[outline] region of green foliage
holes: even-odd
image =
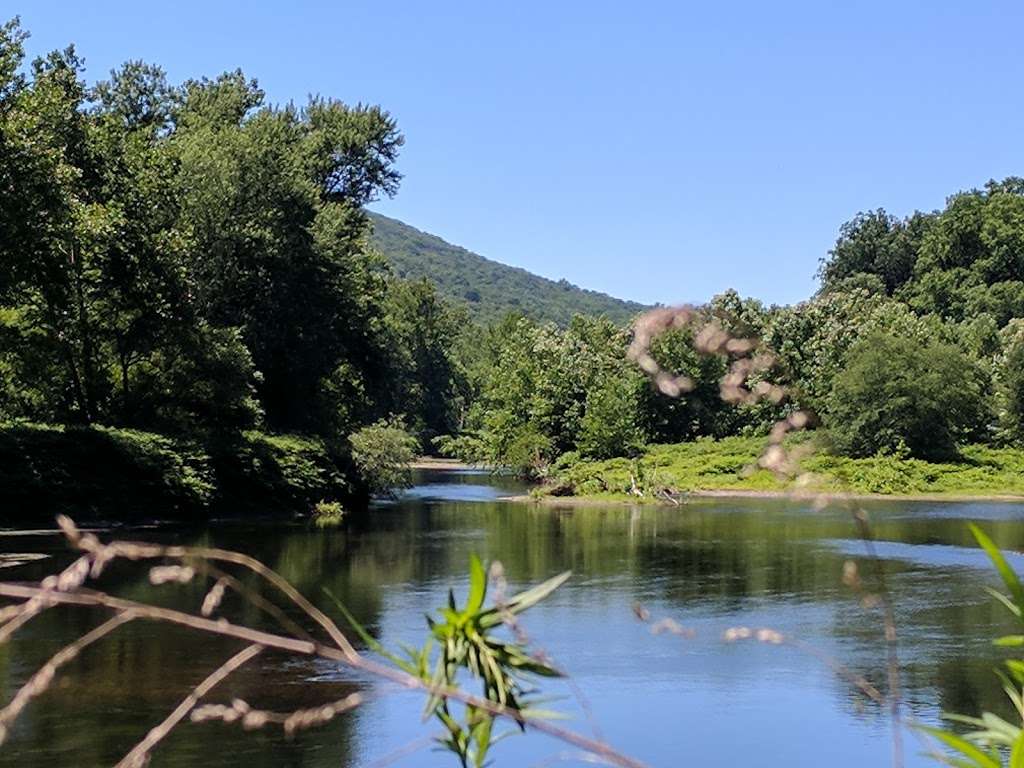
[[[997,402],[1003,439],[1018,444],[1024,443],[1024,320],[1016,319],[1006,326],[1001,334],[1002,348],[998,363],[997,388]]]
[[[461,718],[446,692],[460,691],[460,676],[464,674],[482,685],[482,698],[494,706],[527,717],[540,717],[546,713],[531,708],[530,692],[526,685],[531,677],[560,677],[561,673],[539,657],[530,654],[522,642],[500,640],[496,632],[504,626],[514,627],[518,616],[550,595],[571,576],[567,571],[526,591],[485,608],[488,584],[487,569],[475,555],[471,557],[469,591],[464,608],[458,608],[453,591],[449,593],[448,605],[438,610],[440,621],[427,616],[430,634],[421,649],[405,648],[404,656],[389,652],[360,625],[342,605],[337,604],[346,618],[367,645],[409,674],[419,678],[432,691],[425,708],[425,716],[437,718],[447,734],[438,741],[456,756],[463,768],[484,768],[491,748],[502,736],[494,737],[495,713],[483,707],[465,704]]]
[[[23,423],[0,425],[0,505],[5,511],[5,519],[39,523],[52,519],[55,512],[72,512],[103,516],[111,509],[123,510],[126,516],[137,518],[162,513],[193,513],[205,511],[216,500],[217,482],[211,459],[201,448],[149,433],[96,427],[58,427]]]
[[[716,491],[775,491],[792,490],[771,473],[756,466],[765,445],[762,437],[731,437],[722,439],[701,438],[691,442],[650,446],[634,460],[619,458],[602,461],[584,460],[577,454],[566,454],[552,466],[549,480],[542,493],[623,499],[637,498],[633,484],[646,493],[639,499],[655,500],[665,492]],[[893,454],[856,458],[840,457],[818,445],[819,439],[809,435],[794,435],[787,444],[806,453],[801,460],[801,470],[812,473],[813,483],[806,490],[837,491],[870,494],[904,494],[973,496],[1024,495],[1024,450],[973,445],[961,447],[957,462],[932,462]]]
[[[932,222],[931,217],[916,213],[903,221],[880,210],[860,214],[841,227],[840,234],[836,244],[822,264],[820,274],[824,290],[830,291],[858,276],[869,275],[879,278],[879,287],[887,294],[891,295],[911,279],[923,237]]]
[[[0,418],[143,429],[202,443],[230,486],[248,497],[262,471],[276,501],[306,503],[320,489],[345,485],[336,475],[348,469],[346,436],[390,413],[404,413],[423,442],[458,429],[466,396],[465,376],[454,352],[464,319],[424,284],[408,284],[389,275],[368,243],[369,221],[363,206],[396,190],[401,177],[393,167],[404,138],[382,108],[313,97],[304,107],[268,105],[257,83],[237,70],[172,86],[160,67],[132,60],[90,89],[85,83],[81,61],[70,47],[25,65],[21,26],[14,20],[0,30]],[[246,431],[256,428],[316,437],[299,450],[291,437],[287,448]]]
[[[229,507],[267,511],[307,511],[321,498],[343,498],[353,495],[354,490],[346,473],[347,460],[319,438],[299,435],[270,435],[255,431],[248,431],[210,447],[219,487],[218,499]]]
[[[330,502],[321,500],[314,505],[313,512],[313,516],[314,524],[319,528],[337,527],[344,520],[345,512],[340,502],[334,501]]]
[[[410,482],[409,465],[415,457],[418,445],[416,439],[406,431],[404,424],[400,419],[384,420],[360,429],[350,436],[352,459],[363,483],[372,493],[389,494],[400,488],[407,487]]]
[[[477,322],[496,323],[510,313],[521,313],[538,322],[551,322],[566,328],[574,315],[604,316],[617,324],[625,324],[646,308],[641,304],[621,300],[593,291],[582,289],[565,281],[552,281],[520,269],[495,262],[390,218],[372,213],[373,243],[380,249],[399,275],[410,280],[428,279],[435,283],[443,296],[464,306]]]
[[[914,340],[923,344],[938,340],[952,342],[957,337],[954,328],[943,324],[937,317],[918,317],[909,307],[897,300],[860,288],[849,287],[844,290],[826,292],[807,302],[778,310],[766,321],[764,340],[776,354],[796,402],[802,407],[823,413],[828,409],[830,395],[836,376],[847,367],[850,351],[857,342],[871,334],[886,333]]]
[[[429,449],[435,438],[456,433],[461,426],[467,401],[470,395],[468,377],[458,353],[457,345],[468,322],[464,312],[444,303],[431,283],[425,280],[410,282],[395,280],[390,283],[387,299],[387,319],[393,355],[392,367],[394,379],[400,386],[395,398],[395,409],[405,414],[412,431],[418,436],[422,448]]]
[[[164,514],[199,518],[215,512],[223,514],[309,509],[318,499],[342,497],[353,494],[343,474],[344,462],[318,440],[295,436],[269,436],[250,431],[228,442],[199,443],[135,430],[93,426],[59,426],[18,423],[0,425],[0,505],[9,519],[41,524],[60,512],[102,520],[115,508],[124,519],[138,520]]]
[[[764,470],[753,471],[763,446],[763,438],[730,437],[722,439],[701,438],[685,443],[649,446],[637,459],[617,458],[602,461],[584,460],[578,456],[566,455],[554,466],[549,488],[560,494],[570,493],[587,496],[656,500],[661,492],[674,493],[713,489],[756,490],[778,490],[782,487],[772,474]]]
[[[670,329],[654,340],[650,353],[663,369],[689,377],[695,386],[677,397],[664,396],[657,388],[647,387],[642,394],[641,412],[646,432],[654,442],[672,442],[706,436],[722,437],[739,434],[764,434],[784,415],[784,408],[770,403],[737,406],[722,401],[720,383],[728,368],[728,362],[724,357],[700,354],[694,345],[691,329]],[[716,296],[703,309],[703,322],[712,322],[736,336],[743,338],[762,338],[773,315],[755,300],[743,299],[733,290]]]
[[[649,388],[646,383],[627,376],[609,376],[587,391],[585,411],[580,423],[579,435],[576,442],[579,451],[584,455],[599,459],[625,455],[632,455],[642,450],[646,437],[637,417],[640,410],[640,398]]]
[[[540,476],[558,455],[574,449],[590,455],[607,456],[638,449],[645,440],[640,406],[644,390],[649,384],[625,358],[626,334],[606,320],[576,317],[564,331],[551,324],[538,325],[524,317],[512,317],[491,329],[477,382],[478,394],[467,418],[468,439],[446,444],[470,461],[514,468],[522,474]]]
[[[829,432],[839,451],[847,455],[862,457],[885,451],[894,452],[904,450],[919,458],[947,458],[955,455],[958,444],[979,433],[985,422],[985,386],[982,374],[964,354],[954,346],[936,343],[922,344],[910,338],[874,333],[864,338],[851,348],[845,370],[835,378],[826,419]]]
[[[926,727],[921,729],[938,739],[955,757],[943,757],[943,761],[959,766],[981,768],[1018,768],[1024,764],[1024,732],[1019,723],[1024,717],[1024,659],[1014,659],[1006,662],[1005,671],[998,672],[1004,691],[1016,714],[1016,722],[1010,722],[991,712],[985,712],[979,717],[948,714],[944,716],[949,721],[972,729],[960,735],[952,730]],[[992,561],[1009,594],[988,590],[1009,612],[1024,630],[1024,586],[997,546],[980,528],[972,524],[970,528],[975,538]],[[1024,633],[996,638],[995,643],[1000,646],[1018,648],[1024,645]]]
[[[1012,318],[1024,315],[1024,181],[1011,177],[999,182],[989,181],[982,190],[966,191],[950,197],[944,209],[928,214],[916,213],[902,221],[880,210],[858,216],[842,228],[838,242],[821,267],[823,291],[842,290],[851,277],[875,276],[886,292],[906,302],[920,314],[935,314],[957,322],[983,312],[991,314],[1001,328]]]

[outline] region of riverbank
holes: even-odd
[[[342,464],[321,441],[302,436],[274,435],[250,431],[216,439],[190,441],[142,431],[101,427],[70,427],[22,423],[0,425],[0,505],[4,520],[47,524],[61,511],[87,520],[99,519],[123,522],[161,517],[195,519],[257,511],[276,514],[305,513],[320,499],[345,499],[353,492]]]
[[[586,460],[569,455],[554,465],[550,479],[529,498],[542,503],[568,505],[587,503],[678,504],[692,497],[816,498],[823,495],[838,499],[979,500],[1024,501],[1024,449],[965,446],[956,461],[938,463],[892,456],[853,459],[831,455],[807,438],[799,439],[802,472],[808,473],[807,482],[797,487],[785,483],[769,471],[756,467],[764,445],[764,439],[735,437],[718,440],[702,439],[690,443],[650,446],[636,459]]]
[[[628,494],[605,494],[578,496],[565,496],[546,494],[541,487],[536,493],[505,497],[501,501],[532,504],[554,508],[645,506],[657,506],[676,507],[683,506],[694,500],[719,499],[755,499],[805,501],[809,503],[829,503],[875,501],[948,502],[965,502],[1024,503],[1024,494],[1006,494],[906,493],[895,494],[832,492],[809,492],[801,489],[772,491],[756,491],[737,489],[708,489],[688,491],[669,496],[646,496],[640,497]]]
[[[453,471],[482,470],[487,469],[479,465],[470,464],[460,460],[436,457],[424,456],[416,459],[408,465],[410,469],[415,470]]]

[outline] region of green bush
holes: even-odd
[[[549,482],[540,492],[553,495],[620,496],[631,489],[631,472],[639,485],[654,476],[658,487],[684,491],[715,490],[778,491],[792,488],[768,471],[755,467],[765,444],[764,439],[735,437],[718,440],[701,439],[687,443],[649,446],[634,462],[623,458],[600,461],[586,460],[574,453],[565,454],[551,466]],[[843,457],[827,451],[812,435],[796,434],[787,439],[786,446],[804,452],[800,469],[813,475],[809,490],[886,494],[1024,495],[1024,449],[963,445],[956,461],[943,463],[920,460],[898,453],[882,453],[864,458]]]
[[[977,365],[956,347],[941,343],[925,344],[906,338],[874,332],[855,344],[851,349],[846,368],[836,377],[829,400],[825,421],[837,449],[841,454],[857,457],[871,456],[879,452],[898,452],[904,449],[917,458],[943,459],[955,456],[958,443],[979,434],[985,424],[985,386],[983,376]]]
[[[29,424],[0,424],[0,506],[6,520],[51,522],[55,513],[66,512],[92,519],[135,520],[166,516],[208,516],[212,510],[232,514],[255,510],[284,513],[308,510],[322,498],[345,498],[353,493],[343,474],[343,465],[322,442],[304,437],[267,435],[250,431],[233,441],[207,445],[134,430],[93,427],[63,427]]]
[[[1001,424],[1003,435],[1009,442],[1024,443],[1024,319],[1018,319],[1011,322],[1003,332],[1005,351],[1002,356],[999,371],[1000,376],[999,397]]]
[[[330,502],[322,500],[314,504],[313,513],[313,518],[315,525],[319,528],[324,528],[335,527],[341,524],[345,515],[345,511],[340,502],[334,501]]]
[[[215,499],[216,482],[210,457],[201,447],[145,432],[97,427],[62,427],[28,424],[0,425],[0,506],[8,520],[52,520],[53,514],[63,511],[96,515],[109,519],[134,519],[172,513],[190,513],[207,509]]]
[[[409,465],[416,455],[418,441],[406,431],[403,422],[397,419],[383,420],[359,430],[349,438],[352,450],[352,459],[363,482],[371,493],[391,494],[396,489],[408,486],[411,480]]]
[[[218,503],[229,511],[256,509],[277,512],[307,510],[320,499],[346,497],[353,491],[344,474],[341,459],[333,453],[323,441],[314,438],[292,435],[270,435],[248,430],[235,440],[218,445],[213,453],[218,485]]]

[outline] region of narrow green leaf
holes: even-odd
[[[510,613],[515,615],[523,612],[546,598],[568,580],[572,576],[572,571],[566,571],[544,582],[509,599],[504,608]],[[481,615],[480,625],[485,628],[496,626],[502,622],[501,612],[496,609],[490,609]]]
[[[1012,613],[1019,618],[1022,616],[1021,608],[1014,604],[1010,597],[996,590],[986,586],[985,591],[992,597],[1001,603]]]
[[[950,732],[938,728],[923,726],[919,726],[920,730],[928,733],[952,749],[970,759],[979,768],[1001,768],[1000,764],[976,746],[959,736]]]
[[[467,600],[467,604],[463,613],[469,616],[475,615],[481,609],[486,595],[487,579],[485,568],[479,558],[474,553],[470,560],[470,588]]]
[[[323,591],[333,602],[344,617],[346,621],[369,648],[390,661],[404,671],[410,674],[417,674],[414,666],[400,657],[386,650],[379,641],[372,637],[363,625],[357,621],[344,605],[328,588],[324,587]]]
[[[1013,744],[1010,757],[1009,768],[1024,768],[1024,732],[1022,732]]]
[[[1009,565],[1002,553],[990,538],[976,525],[972,523],[970,529],[981,547],[986,551],[995,566],[1008,590],[1013,601],[1020,611],[1024,610],[1024,589],[1017,575]]]

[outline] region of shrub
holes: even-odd
[[[340,502],[334,501],[330,502],[321,500],[314,505],[313,514],[314,523],[319,528],[337,527],[342,522],[345,512]]]
[[[985,382],[978,366],[956,347],[943,343],[923,344],[910,339],[875,332],[855,344],[851,349],[846,368],[836,377],[829,400],[825,421],[837,449],[842,454],[858,457],[870,456],[880,452],[898,452],[904,448],[914,457],[929,459],[954,457],[958,443],[979,432],[985,423]]]
[[[515,432],[502,453],[502,463],[522,477],[538,478],[547,474],[547,456],[552,452],[552,442],[550,438],[540,432],[531,425],[527,425]]]
[[[255,431],[247,431],[238,439],[218,445],[213,453],[217,479],[219,502],[230,511],[253,509],[269,511],[306,511],[320,499],[344,497],[352,492],[338,459],[321,440],[297,435],[269,435]]]
[[[66,428],[29,424],[0,425],[0,505],[7,519],[52,520],[52,513],[73,511],[107,518],[132,519],[170,513],[191,512],[206,509],[213,500],[216,484],[209,456],[198,446],[146,432],[95,427]]]
[[[415,456],[418,445],[417,440],[405,430],[404,423],[399,419],[383,420],[359,430],[348,438],[352,448],[352,458],[364,484],[371,493],[391,494],[396,489],[408,486],[411,480],[409,465]]]

